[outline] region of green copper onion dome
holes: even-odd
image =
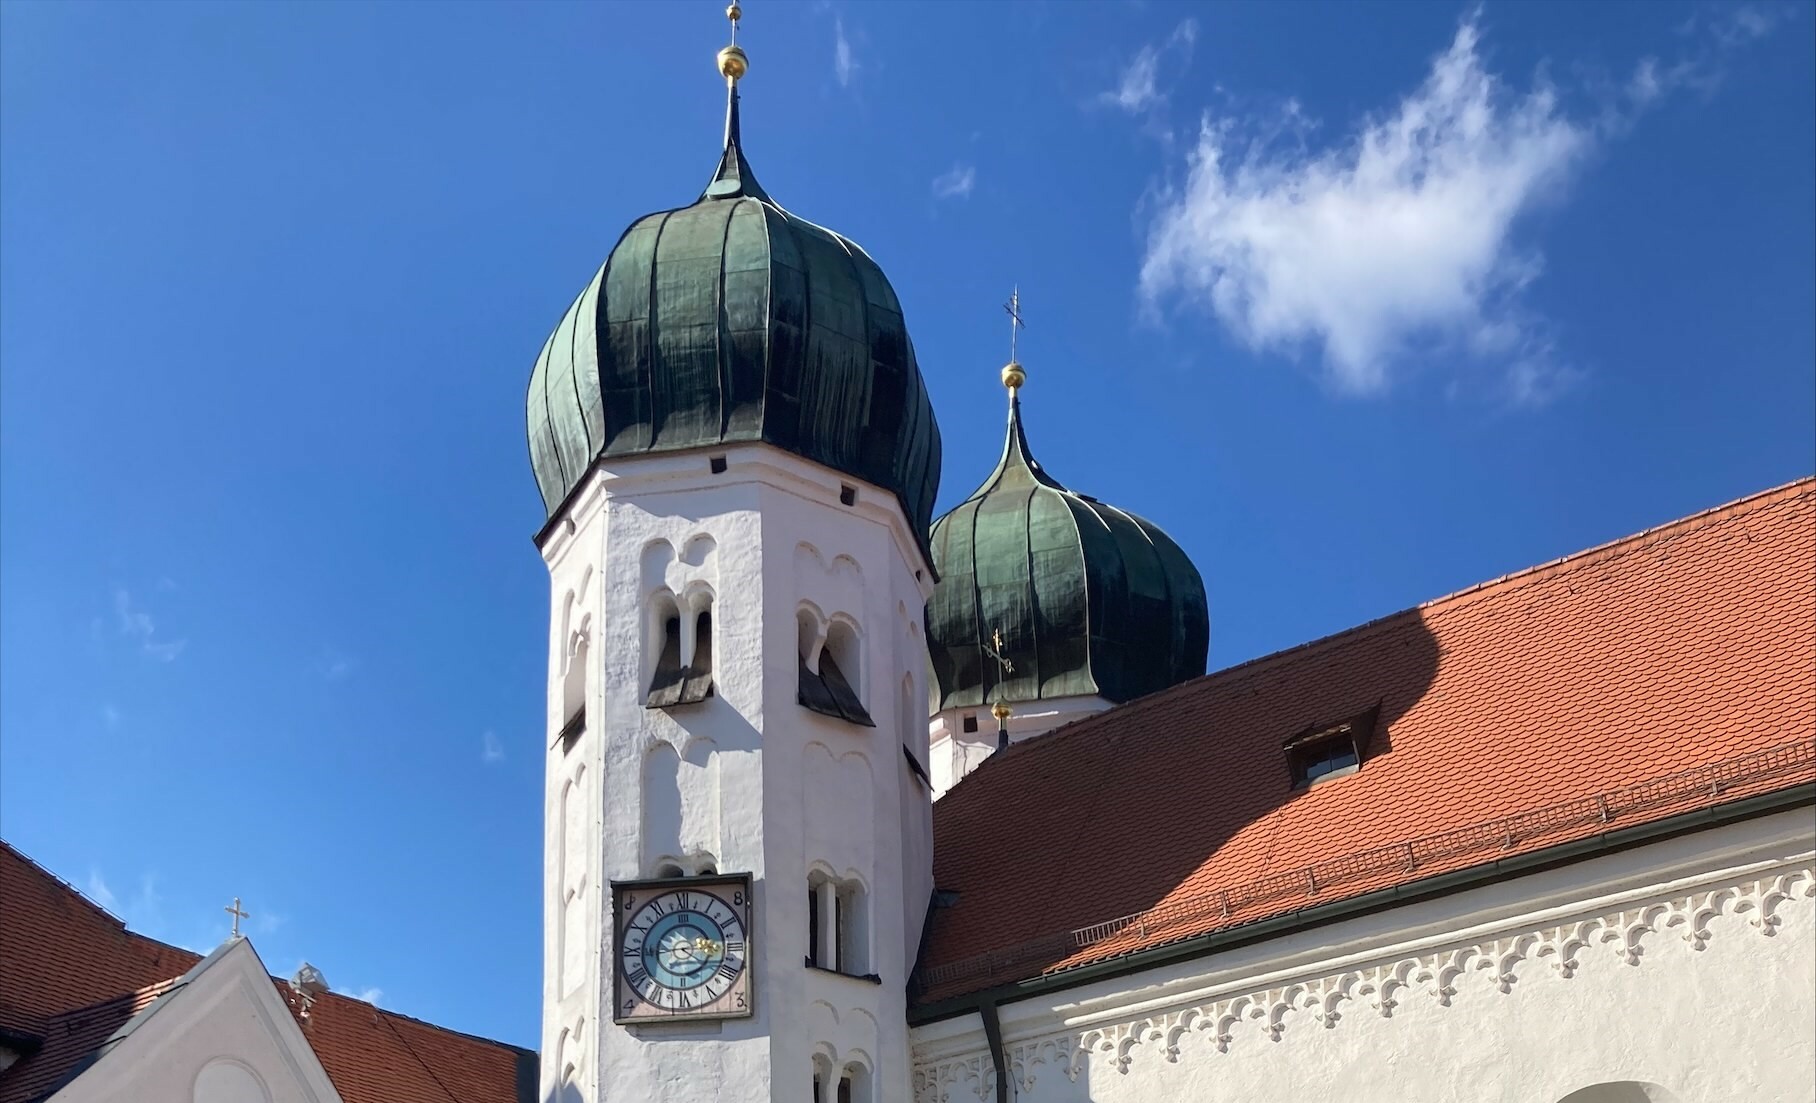
[[[736,77],[743,73],[741,51],[727,76],[730,93],[724,153],[706,191],[691,205],[650,215],[633,223],[552,332],[534,366],[527,399],[529,444],[534,472],[551,521],[597,459],[763,441],[894,493],[916,533],[927,532],[940,471],[939,431],[896,296],[877,264],[854,242],[786,211],[759,186],[740,146]]]
[[[1198,571],[1177,544],[1150,522],[1062,486],[1031,457],[1022,424],[1017,392],[1022,378],[1018,364],[1003,372],[1011,393],[1007,438],[1000,464],[977,490],[933,525],[932,554],[940,577],[927,610],[928,635],[941,708],[1095,695],[1118,704],[1205,673],[1209,633],[1206,594]],[[1000,632],[1001,654],[1012,667],[1000,680],[994,638]]]

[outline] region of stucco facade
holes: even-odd
[[[853,1080],[853,1099],[905,1099],[909,1082],[905,992],[931,890],[931,793],[921,777],[927,754],[921,616],[932,579],[895,496],[762,444],[607,462],[590,477],[542,545],[552,578],[545,863],[546,897],[542,1098],[569,1103],[622,1100],[811,1098],[816,1074],[829,1101],[840,1076]],[[755,905],[751,927],[754,1015],[711,1022],[627,1025],[612,1022],[611,882],[708,872],[752,874]],[[668,613],[710,609],[710,697],[663,709],[646,704]],[[803,648],[844,646],[840,662],[875,726],[813,713],[797,700]],[[809,967],[809,892],[831,893],[844,892],[841,915],[854,929],[841,970]],[[704,642],[683,637],[679,662],[688,663]]]
[[[1807,803],[1775,813],[1251,943],[1213,954],[999,1006],[1009,1098],[1022,1101],[1280,1100],[1521,1101],[1692,1103],[1810,1100],[1816,1088],[1816,826]],[[916,1103],[998,1100],[996,1066],[978,1013],[925,1024],[914,1031]]]

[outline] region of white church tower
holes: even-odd
[[[759,186],[740,147],[737,88],[748,61],[735,43],[718,56],[730,90],[724,156],[697,202],[634,222],[546,342],[527,395],[532,462],[550,517],[537,540],[552,579],[547,738],[544,1006],[540,1098],[551,1103],[906,1099],[910,1085],[905,993],[932,891],[924,609],[935,580],[926,542],[940,462],[939,434],[896,298],[881,271],[856,244],[783,210]]]

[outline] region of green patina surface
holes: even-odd
[[[856,243],[786,212],[759,187],[739,145],[734,100],[724,156],[704,195],[691,206],[649,215],[633,224],[551,334],[534,366],[527,402],[531,460],[547,511],[554,517],[595,459],[750,441],[766,442],[895,493],[917,534],[928,531],[940,470],[940,435],[897,299],[881,270]]]
[[[1204,673],[1210,623],[1201,575],[1176,543],[1150,522],[1065,488],[1030,457],[1017,399],[1012,398],[1005,452],[995,471],[971,496],[940,519],[932,530],[932,554],[940,579],[927,610],[928,635],[942,708],[984,704],[998,700],[998,664],[985,648],[999,629],[1012,671],[1000,679],[1001,698],[1012,703],[1085,695],[1121,703]]]

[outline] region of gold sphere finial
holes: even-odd
[[[735,83],[747,73],[749,65],[747,55],[736,43],[736,36],[742,13],[742,7],[734,0],[727,8],[725,13],[731,25],[731,43],[717,53],[717,63],[719,71],[730,83]]]
[[[1000,722],[1005,721],[1011,716],[1011,708],[1006,702],[999,700],[992,707],[991,712],[994,718]]]
[[[718,52],[717,61],[719,72],[729,81],[734,83],[742,78],[748,71],[748,57],[740,47],[733,45],[724,48]]]
[[[1001,369],[1001,380],[1004,386],[1014,392],[1024,385],[1026,378],[1026,374],[1022,366],[1018,362],[1012,361]]]

